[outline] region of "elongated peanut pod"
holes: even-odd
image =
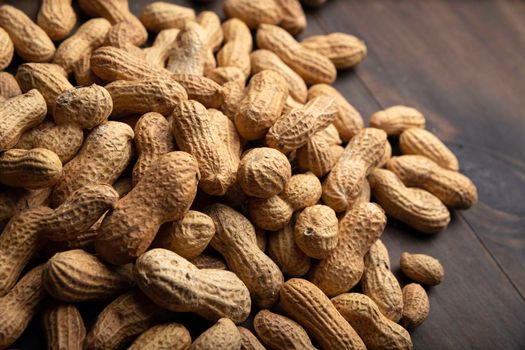
[[[64,39],[71,31],[75,25],[77,18],[76,14],[72,7],[72,0],[43,0],[40,10],[37,17],[37,23],[49,36],[52,40],[57,41]]]
[[[155,349],[166,348],[174,350],[187,350],[191,344],[191,335],[185,326],[177,323],[166,323],[154,326],[142,333],[132,344],[128,349],[129,350]]]
[[[42,323],[45,333],[49,349],[60,349],[83,350],[83,344],[86,334],[86,330],[80,313],[76,307],[70,304],[54,303],[45,309],[42,316]]]
[[[5,69],[11,63],[14,53],[14,46],[12,41],[7,32],[2,28],[0,28],[0,70]],[[1,92],[0,95],[4,95]]]

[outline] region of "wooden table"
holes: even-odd
[[[434,236],[424,236],[391,219],[382,238],[389,249],[393,267],[403,283],[407,282],[399,273],[399,256],[404,251],[425,253],[441,259],[446,271],[445,281],[441,285],[428,289],[432,310],[427,321],[412,333],[415,349],[525,349],[525,343],[525,50],[525,3],[518,1],[497,2],[485,1],[369,1],[331,0],[321,9],[308,11],[308,29],[302,36],[339,31],[354,34],[364,39],[368,47],[368,57],[357,69],[340,73],[335,85],[366,118],[375,111],[396,104],[411,105],[424,112],[430,129],[446,142],[458,156],[462,171],[477,184],[480,202],[471,210],[452,213],[452,222],[446,231]],[[36,319],[14,347],[24,349],[46,347]],[[35,18],[38,1],[3,1],[23,9]],[[100,304],[82,307],[88,326],[100,308]],[[137,13],[148,0],[130,1],[132,10]],[[202,7],[222,12],[219,0]],[[195,5],[189,1],[171,1],[190,6]]]

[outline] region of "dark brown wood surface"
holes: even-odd
[[[520,1],[370,1],[332,0],[319,10],[308,10],[308,29],[302,36],[339,31],[354,34],[364,39],[368,47],[368,57],[357,69],[340,73],[335,85],[367,119],[372,112],[396,104],[407,104],[422,110],[427,118],[429,128],[445,141],[458,156],[463,172],[473,179],[478,188],[480,202],[469,211],[455,212],[448,230],[435,236],[424,236],[391,219],[382,238],[389,249],[393,268],[404,283],[404,279],[399,272],[399,256],[404,251],[425,253],[441,259],[446,271],[445,281],[440,285],[429,289],[431,311],[428,320],[412,333],[415,349],[525,349],[525,111],[525,3]],[[35,349],[45,348],[38,321],[34,321],[14,348]],[[38,1],[23,0],[3,1],[21,8],[32,16],[36,16]],[[90,304],[81,308],[89,326],[102,305]],[[130,0],[132,10],[137,14],[148,0]],[[220,0],[202,7],[221,12]],[[183,5],[198,6],[189,1],[171,1]]]

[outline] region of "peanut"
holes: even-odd
[[[62,164],[58,156],[52,151],[42,148],[36,148],[31,150],[15,149],[8,150],[0,154],[0,183],[13,187],[21,187],[29,189],[35,189],[51,187],[59,180],[62,174]]]
[[[162,30],[173,28],[182,29],[186,22],[195,20],[195,13],[193,9],[166,2],[157,1],[149,4],[144,7],[140,15],[140,19],[149,30],[155,32],[159,32]]]
[[[205,249],[215,233],[215,226],[213,220],[207,215],[197,211],[190,210],[182,219],[166,225],[161,228],[153,244],[154,247],[162,248],[170,250],[187,259],[197,258]]]
[[[226,145],[221,138],[218,129],[214,125],[205,107],[198,102],[189,100],[191,101],[183,101],[174,108],[173,115],[173,121],[172,128],[175,139],[180,149],[194,155],[199,163],[199,169],[202,177],[199,186],[207,193],[213,195],[223,195],[226,191],[235,181],[237,169],[237,163],[232,162]]]
[[[285,79],[279,74],[270,70],[265,70],[253,76],[250,81],[245,95],[238,107],[238,111],[235,116],[235,124],[240,135],[247,140],[255,140],[264,136],[268,130],[280,117],[286,99],[288,95],[288,90]]]
[[[14,147],[23,133],[27,130],[37,125],[44,120],[47,112],[46,103],[41,93],[34,89],[22,95],[14,97],[0,104],[0,151],[4,151]]]
[[[305,330],[298,324],[294,321],[284,316],[266,310],[262,310],[254,317],[254,327],[257,334],[266,345],[273,349],[311,349],[311,350],[315,349]]]
[[[427,294],[423,287],[416,283],[410,283],[403,288],[403,299],[404,303],[402,316],[401,325],[408,329],[412,329],[417,327],[423,323],[428,316],[430,308],[429,301]]]
[[[91,68],[91,53],[90,53],[83,56],[73,65],[73,69],[75,78],[77,84],[81,86],[88,86],[94,84],[102,85],[102,79],[95,75]]]
[[[307,25],[306,18],[305,14],[299,0],[277,0],[277,2],[281,8],[282,17],[279,23],[279,26],[285,29],[293,35],[297,35],[305,30]]]
[[[125,264],[144,253],[155,237],[161,225],[166,222],[180,219],[187,213],[196,193],[199,176],[196,160],[190,155],[184,152],[170,152],[159,158],[155,165],[151,166],[134,188],[124,197],[118,201],[116,208],[110,214],[105,217],[96,240],[96,251],[105,260],[114,264]]]
[[[386,140],[387,136],[385,132],[376,129],[366,128],[359,132],[347,145],[344,152],[323,183],[323,201],[329,206],[337,212],[348,210],[354,205],[362,190],[363,181],[371,170],[379,163],[384,153]]]
[[[380,168],[385,168],[387,164],[392,157],[392,147],[389,141],[387,139],[387,142],[385,144],[385,150],[382,158],[379,162],[377,167]]]
[[[59,41],[65,38],[71,31],[75,25],[77,20],[77,16],[72,7],[72,0],[43,0],[37,18],[37,23],[48,35],[53,41]]]
[[[113,25],[114,25],[120,22],[129,22],[133,24],[137,33],[141,39],[138,45],[141,45],[147,41],[148,34],[143,24],[129,11],[128,0],[79,0],[80,7],[89,17],[101,17],[106,19]]]
[[[325,294],[313,284],[305,280],[293,278],[287,281],[281,289],[280,294],[282,307],[288,315],[302,326],[303,326],[310,336],[315,339],[322,349],[366,349],[363,342],[352,327],[336,309]]]
[[[34,148],[44,148],[54,152],[59,158],[64,165],[75,156],[82,146],[84,138],[83,130],[75,124],[71,124],[57,125],[51,121],[45,121],[35,127],[22,134],[19,140],[15,146],[15,148],[30,150]]]
[[[70,73],[74,67],[82,58],[91,54],[91,52],[103,44],[111,28],[111,24],[104,18],[95,18],[88,21],[81,25],[75,33],[58,46],[53,62],[61,66],[66,72]]]
[[[231,163],[234,169],[238,169],[241,160],[242,148],[241,140],[234,123],[224,114],[220,111],[215,109],[208,109],[208,115],[210,116],[212,123],[218,131],[219,135],[223,142],[226,146],[227,153]]]
[[[308,101],[320,96],[324,96],[333,97],[338,108],[338,112],[334,121],[334,125],[343,141],[348,141],[361,131],[364,125],[362,117],[358,111],[349,103],[343,95],[330,85],[324,84],[317,84],[310,87],[308,91]]]
[[[50,192],[50,188],[45,188],[37,190],[13,189],[9,189],[0,193],[0,220],[8,219],[12,217],[25,209],[42,206],[48,206],[48,199]]]
[[[314,265],[310,271],[309,279],[329,296],[334,296],[348,291],[358,283],[362,276],[365,268],[364,261],[364,257],[370,248],[383,232],[386,222],[386,217],[381,208],[374,203],[360,203],[346,213],[339,225],[339,239],[337,247],[333,250],[328,257]]]
[[[398,106],[393,106],[381,111],[374,113],[370,118],[369,123],[371,127],[382,129],[389,135],[400,135],[405,130],[411,128],[425,128],[425,118],[422,113],[414,108],[400,105]]]
[[[55,53],[55,46],[45,31],[37,25],[23,12],[9,5],[2,5],[0,8],[0,25],[9,35],[13,43],[17,54],[24,60],[30,62],[46,62],[50,61]]]
[[[393,157],[387,164],[388,169],[395,173],[406,186],[413,187],[418,187],[428,191],[441,200],[446,206],[461,209],[467,209],[474,205],[477,201],[477,191],[476,187],[469,178],[455,171],[442,168],[433,161],[423,156],[415,155],[403,155],[405,156]]]
[[[176,38],[180,31],[179,29],[174,28],[172,29],[165,29],[159,32],[154,41],[151,47],[146,48],[143,50],[145,59],[149,62],[152,66],[160,68],[165,68],[166,62],[169,56],[170,51],[176,46]]]
[[[214,321],[226,316],[236,323],[243,322],[249,315],[251,304],[249,292],[245,285],[233,272],[210,269],[204,269],[200,270],[183,258],[172,252],[162,249],[154,249],[147,252],[137,259],[135,266],[135,281],[148,297],[159,305],[167,309],[179,312],[194,312],[207,319]],[[216,297],[221,294],[221,298]]]
[[[249,76],[251,67],[250,54],[253,48],[253,41],[251,33],[249,29],[245,23],[239,19],[233,18],[224,22],[222,26],[222,30],[224,37],[224,44],[218,53],[217,60],[219,67],[239,67],[245,76],[245,78]]]
[[[330,59],[337,69],[345,69],[350,68],[360,63],[365,57],[367,53],[367,48],[364,42],[355,36],[337,32],[326,35],[318,35],[305,38],[301,43],[302,46],[310,50],[317,52]]]
[[[29,322],[37,312],[46,295],[42,286],[42,281],[41,276],[44,266],[40,265],[31,270],[23,277],[20,280],[8,294],[0,298],[0,327],[0,349],[6,349],[23,333]]]
[[[295,109],[278,119],[269,130],[266,136],[266,141],[268,145],[279,150],[285,154],[298,149],[306,144],[312,135],[324,129],[334,120],[337,113],[337,109],[333,98],[321,96],[310,101],[302,108]]]
[[[67,90],[73,89],[73,85],[68,81],[67,74],[63,68],[55,64],[43,63],[26,63],[19,66],[16,76],[16,78],[23,92],[27,92],[32,89],[37,89],[42,95],[46,101],[48,114],[52,114],[57,97],[63,92]]]
[[[370,248],[364,259],[365,265],[364,273],[361,282],[363,293],[372,299],[376,304],[382,314],[392,321],[397,322],[401,319],[403,306],[403,300],[402,291],[398,281],[391,271],[388,251],[384,244],[378,239]]]
[[[221,21],[219,17],[215,12],[209,11],[202,11],[196,18],[196,22],[203,28],[206,34],[207,42],[208,47],[214,52],[218,50],[221,46],[224,39],[223,31],[221,25]]]
[[[241,88],[244,88],[246,78],[244,74],[240,68],[231,66],[225,67],[218,67],[206,73],[206,76],[210,79],[221,85],[224,85],[229,82],[233,82],[239,84]]]
[[[7,72],[0,72],[0,96],[4,97],[6,100],[11,98],[22,94],[22,92],[18,84],[18,83],[13,75]]]
[[[276,54],[271,51],[260,49],[262,50],[257,50],[251,53],[250,57],[251,61],[251,70],[252,74],[256,74],[264,70],[272,70],[278,73],[286,80],[290,96],[300,103],[306,102],[308,92],[307,87],[303,79],[282,61]]]
[[[330,253],[337,245],[339,236],[338,225],[339,224],[335,213],[331,208],[324,205],[315,205],[306,208],[300,213],[295,224],[294,233],[295,240],[300,249],[308,256],[317,259],[323,259],[328,257]]]
[[[112,116],[118,118],[136,114],[143,114],[149,112],[157,112],[164,115],[169,115],[180,101],[187,99],[187,94],[183,87],[175,81],[164,78],[150,78],[152,79],[130,81],[122,80],[115,81],[107,85],[106,88],[110,94],[113,101],[113,109]]]
[[[183,325],[176,323],[165,323],[150,328],[139,336],[127,350],[156,349],[186,350],[190,348],[191,342],[191,336],[188,330]]]
[[[459,171],[459,161],[449,148],[438,139],[435,135],[428,131],[420,128],[410,128],[402,132],[399,139],[399,145],[403,154],[411,154],[424,156],[432,160],[443,168],[454,171]]]
[[[302,171],[310,171],[320,178],[331,170],[338,160],[344,149],[341,145],[342,142],[340,138],[337,130],[333,124],[331,124],[325,129],[318,132],[311,137],[306,144],[297,150],[296,157],[297,164]]]
[[[240,103],[245,96],[245,90],[244,83],[240,84],[239,81],[229,81],[222,86],[222,94],[223,102],[220,108],[220,110],[232,120],[235,120],[235,116],[237,115]]]
[[[330,83],[334,82],[337,74],[336,69],[332,62],[326,57],[314,51],[305,48],[299,43],[285,30],[273,25],[266,24],[262,24],[257,31],[256,39],[259,48],[271,50],[284,62],[304,79],[307,84]]]
[[[237,18],[248,25],[252,29],[256,29],[261,23],[274,24],[278,24],[282,18],[282,9],[276,0],[225,0],[223,7],[226,16],[230,18]]]
[[[240,163],[237,177],[240,185],[244,192],[248,195],[260,198],[268,198],[281,192],[285,187],[291,176],[291,166],[286,157],[280,152],[270,148],[260,147],[248,151],[244,155]]]
[[[382,169],[374,169],[368,177],[373,194],[377,201],[386,212],[389,215],[405,223],[422,232],[431,234],[439,232],[446,228],[450,220],[450,213],[442,202],[436,197],[427,191],[420,189],[406,187],[400,179],[391,171]]]
[[[97,318],[95,323],[86,337],[84,344],[84,349],[117,349],[121,348],[133,340],[137,336],[157,324],[169,318],[170,312],[158,306],[148,299],[143,293],[138,290],[134,290],[120,296],[103,309]]]
[[[142,41],[141,33],[136,31],[136,29],[133,23],[124,21],[114,24],[108,33],[105,41],[103,45],[106,46],[110,46],[119,48],[135,56],[145,59],[144,51],[138,47]]]
[[[14,54],[14,45],[8,33],[4,29],[0,27],[0,70],[2,70],[9,66],[13,58]]]
[[[241,337],[241,350],[264,350],[266,349],[252,332],[246,328],[238,326],[239,327],[237,327]]]
[[[268,256],[274,261],[284,274],[294,277],[299,277],[305,275],[311,267],[311,260],[297,245],[294,236],[294,227],[291,222],[279,231],[271,233],[268,238]]]
[[[170,126],[168,121],[160,113],[151,112],[143,115],[137,123],[134,130],[135,138],[135,144],[138,154],[138,158],[133,168],[133,185],[137,184],[147,171],[157,160],[161,156],[174,150],[174,144]]]
[[[188,98],[199,102],[208,108],[218,108],[221,106],[223,97],[222,87],[209,78],[186,74],[175,74],[171,77],[180,84],[181,84],[188,94]]]
[[[202,27],[197,22],[187,22],[181,30],[176,39],[176,45],[170,52],[168,60],[167,69],[173,73],[178,74],[187,74],[203,76],[206,68],[208,54],[213,55],[208,45],[206,33]]]
[[[199,336],[191,345],[190,350],[210,350],[214,349],[235,350],[240,350],[241,346],[241,336],[235,324],[229,318],[221,318],[211,327]]]
[[[47,307],[42,314],[42,322],[47,341],[48,349],[60,349],[83,350],[83,344],[86,334],[86,330],[80,313],[76,307],[72,305],[55,303]]]
[[[356,293],[345,293],[331,299],[335,307],[341,314],[355,329],[363,341],[366,345],[367,349],[404,349],[409,350],[413,348],[412,342],[409,333],[402,327],[382,315],[374,301],[365,295]]]
[[[206,254],[202,254],[192,259],[187,260],[197,267],[197,268],[202,269],[208,269],[227,270],[227,267],[225,261],[220,258],[213,255]]]
[[[255,303],[260,307],[269,307],[273,305],[277,302],[279,290],[283,282],[283,276],[276,264],[257,247],[255,232],[251,223],[243,215],[224,205],[219,204],[215,204],[204,210],[213,220],[215,224],[216,232],[211,241],[211,246],[224,256],[229,268],[237,274],[241,280],[245,283],[249,290]]]
[[[401,270],[405,275],[414,281],[420,283],[432,286],[440,284],[443,280],[445,272],[439,260],[427,255],[421,254],[412,254],[404,252],[401,256],[400,262]]]
[[[123,272],[113,267],[107,266],[96,257],[80,249],[76,249],[56,254],[47,262],[45,270],[43,274],[43,283],[46,290],[54,299],[72,303],[76,302],[89,301],[109,300],[123,292],[131,286],[131,281]]]

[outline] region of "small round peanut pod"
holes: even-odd
[[[438,260],[428,255],[422,254],[411,254],[406,252],[401,255],[400,262],[401,271],[408,277],[414,281],[420,283],[432,286],[440,284],[443,280],[445,272],[443,267]]]
[[[402,318],[399,324],[408,329],[414,329],[423,323],[429,315],[430,307],[428,295],[425,290],[420,284],[415,283],[411,283],[403,287],[403,307]]]
[[[245,193],[251,196],[261,198],[268,198],[281,192],[285,187],[291,177],[291,166],[286,156],[282,153],[274,149],[265,147],[251,149],[245,153],[240,163],[237,178],[241,187]]]
[[[200,335],[191,345],[190,350],[207,350],[216,349],[233,350],[240,349],[242,341],[240,333],[235,324],[229,318],[221,318],[211,327]]]
[[[295,240],[300,249],[307,255],[316,259],[325,259],[337,245],[338,241],[338,221],[335,212],[330,207],[323,205],[315,205],[306,208],[299,214],[295,226]]]
[[[253,198],[248,201],[248,209],[250,218],[254,224],[263,229],[271,231],[277,231],[284,227],[290,220],[293,214],[294,209],[282,198],[278,195],[267,198]]]
[[[297,174],[292,176],[281,196],[294,210],[299,210],[316,204],[320,200],[322,193],[322,188],[319,180],[311,171],[303,174]]]

